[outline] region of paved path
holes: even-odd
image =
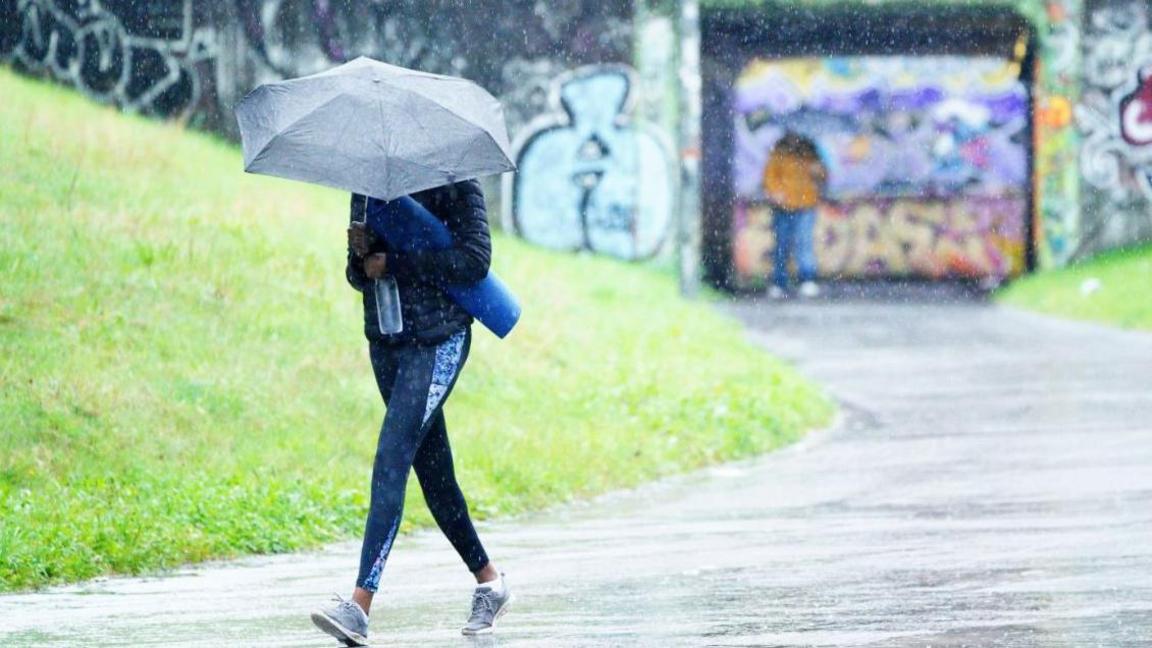
[[[771,306],[749,302],[733,307],[766,346],[798,363],[846,403],[844,425],[765,459],[723,467],[529,519],[487,525],[483,535],[521,596],[516,611],[487,646],[1017,646],[1130,648],[1152,646],[1152,337],[1050,320],[969,302],[960,305],[838,304]],[[341,545],[319,554],[259,558],[150,580],[118,579],[31,596],[0,597],[0,646],[226,645],[331,646],[310,627],[305,612],[333,591],[345,592],[356,563],[356,546]],[[450,549],[435,533],[403,538],[390,564],[374,632],[380,646],[471,646],[455,630],[466,612],[469,584]]]

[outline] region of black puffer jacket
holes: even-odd
[[[453,237],[454,245],[447,249],[409,253],[393,252],[385,239],[376,238],[371,247],[371,253],[384,252],[387,256],[387,272],[395,277],[400,295],[403,331],[394,335],[381,335],[377,321],[375,297],[372,282],[363,272],[362,260],[349,250],[346,274],[349,283],[363,294],[364,329],[367,339],[391,345],[404,344],[436,345],[473,322],[473,318],[439,288],[445,284],[472,283],[487,277],[491,256],[491,242],[483,193],[478,180],[469,180],[413,194],[413,198],[446,224]],[[378,199],[353,194],[350,220],[363,221],[371,202]]]

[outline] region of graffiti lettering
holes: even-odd
[[[819,210],[816,231],[818,268],[822,276],[833,278],[858,277],[922,276],[932,278],[1001,278],[1020,272],[1024,262],[1023,218],[1026,200],[1019,196],[1006,197],[970,197],[960,200],[880,199],[823,205]],[[771,209],[763,203],[737,204],[734,238],[734,259],[738,274],[747,279],[768,276],[774,243],[771,226]]]

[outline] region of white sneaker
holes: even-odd
[[[779,301],[785,299],[787,296],[784,290],[779,287],[773,284],[768,290],[768,297],[773,300]]]
[[[799,293],[802,297],[809,298],[813,298],[819,296],[820,292],[819,286],[815,282],[807,281],[801,284],[799,288]]]

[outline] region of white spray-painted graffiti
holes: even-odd
[[[1080,250],[1088,251],[1125,243],[1152,233],[1152,73],[1152,23],[1147,5],[1142,2],[1100,4],[1088,10],[1084,47],[1084,85],[1081,100],[1076,108],[1076,122],[1083,135],[1080,164],[1083,177],[1088,186],[1083,205],[1084,228]]]
[[[194,70],[194,66],[217,55],[216,31],[209,27],[193,27],[191,0],[163,5],[159,11],[151,9],[134,20],[134,4],[81,0],[66,3],[53,0],[18,0],[14,3],[0,3],[0,26],[8,25],[0,39],[0,58],[7,58],[33,71],[47,73],[98,100],[115,103],[125,109],[163,115],[176,115],[195,107],[201,96],[201,75]]]
[[[515,145],[519,173],[505,181],[505,224],[528,241],[554,249],[595,251],[626,259],[643,259],[659,252],[669,229],[673,203],[673,178],[666,140],[657,128],[632,122],[634,74],[628,66],[588,66],[558,78],[553,87],[551,102],[557,114],[540,117],[528,126]]]
[[[418,0],[231,0],[236,20],[258,70],[253,82],[312,74],[361,54],[401,66],[468,77],[502,98],[510,126],[517,129],[548,108],[550,81],[576,63],[627,60],[631,41],[631,2],[624,0],[553,3],[543,12],[537,0],[471,0],[465,3]]]

